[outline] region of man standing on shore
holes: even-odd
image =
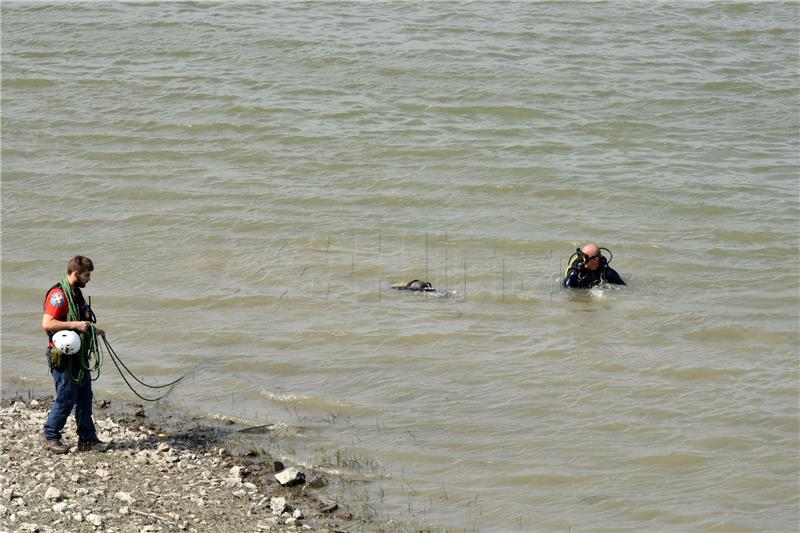
[[[88,257],[78,255],[70,259],[67,266],[67,276],[48,290],[44,303],[42,326],[49,339],[46,355],[51,374],[55,383],[56,397],[44,426],[44,446],[53,453],[64,454],[70,450],[61,440],[61,432],[74,407],[79,440],[78,449],[105,451],[110,445],[98,439],[92,415],[92,382],[88,358],[89,338],[94,329],[97,334],[105,337],[105,332],[92,324],[93,316],[81,291],[90,280],[94,265]],[[53,334],[63,330],[77,331],[81,339],[81,350],[73,355],[61,354],[53,345]]]

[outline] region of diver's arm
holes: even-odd
[[[578,278],[579,269],[575,268],[570,268],[564,278],[563,283],[563,287],[574,288],[580,288],[581,284]]]
[[[608,268],[606,274],[607,278],[606,279],[607,283],[621,285],[626,285],[626,284],[618,273],[612,268]]]

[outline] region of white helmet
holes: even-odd
[[[72,355],[78,352],[81,347],[81,341],[79,336],[76,332],[69,330],[63,330],[54,334],[52,341],[55,347],[63,354],[68,355]]]

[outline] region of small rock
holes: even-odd
[[[75,512],[72,516],[73,521],[78,522],[82,522],[83,520],[83,515],[79,512]]]
[[[239,486],[243,483],[242,482],[240,478],[226,478],[224,481],[224,486],[228,488],[234,488]]]
[[[67,502],[62,501],[53,505],[52,509],[54,512],[61,513],[66,512],[68,506]]]
[[[323,476],[316,476],[312,480],[306,484],[310,488],[322,488],[328,485],[327,479]]]
[[[272,461],[264,465],[265,472],[270,473],[275,473],[283,471],[285,467],[283,463],[279,461]]]
[[[14,488],[8,488],[3,490],[3,499],[9,501],[19,496],[20,495],[16,492]]]
[[[341,512],[336,515],[337,519],[341,520],[348,521],[353,519],[353,515],[349,512]]]
[[[29,407],[35,408],[40,406],[40,402],[36,401],[38,400],[33,399],[29,404]]]
[[[124,506],[119,509],[119,514],[124,516],[130,514],[130,511],[128,506]]]
[[[243,482],[243,487],[248,490],[252,491],[256,491],[257,490],[257,486],[254,484],[250,482],[245,482],[244,484]]]
[[[275,478],[281,485],[286,486],[301,484],[305,482],[305,475],[296,468],[292,467],[275,474]]]
[[[279,516],[291,508],[287,503],[285,497],[272,497],[270,501],[270,508],[272,513]]]
[[[297,519],[293,517],[290,517],[286,518],[284,523],[287,525],[294,525],[297,520]]]
[[[292,513],[293,518],[298,519],[304,518],[301,510],[297,509]]]
[[[106,479],[110,476],[110,472],[107,470],[101,468],[96,470],[95,469],[94,475],[102,479]]]
[[[244,498],[246,495],[247,494],[245,490],[240,489],[240,490],[235,491],[234,490],[233,495],[239,498]]]
[[[114,494],[115,498],[119,500],[129,504],[133,504],[135,500],[131,494],[127,492],[121,491],[119,491]]]
[[[87,521],[96,527],[98,527],[102,526],[104,521],[102,516],[99,515],[94,513],[90,513],[86,518]]]
[[[47,500],[57,501],[61,499],[62,495],[60,490],[51,486],[46,490],[44,498]]]
[[[331,513],[337,509],[338,505],[336,501],[326,498],[320,498],[319,503],[319,511],[326,514]]]
[[[157,448],[157,452],[159,452],[163,453],[168,451],[171,449],[169,445],[166,443],[160,443]]]
[[[238,466],[234,466],[230,469],[230,473],[231,477],[238,478],[244,478],[247,473],[247,471],[244,467]]]

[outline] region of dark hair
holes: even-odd
[[[67,266],[67,273],[68,275],[74,272],[83,273],[88,271],[89,272],[93,271],[94,267],[92,260],[86,256],[76,255],[69,260]]]

